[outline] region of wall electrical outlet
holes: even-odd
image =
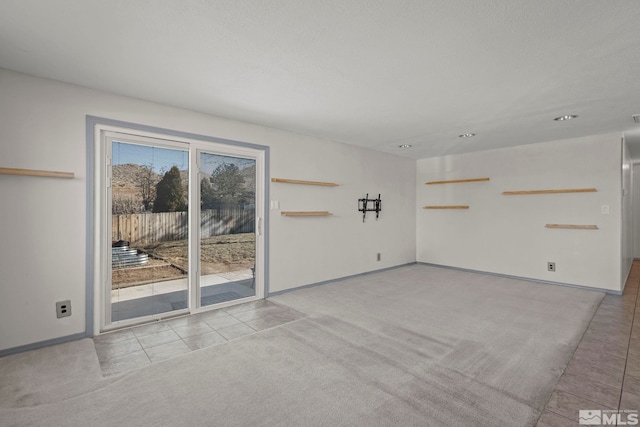
[[[548,271],[555,272],[556,270],[556,266],[555,262],[549,262],[547,263]]]
[[[67,317],[71,316],[71,305],[70,300],[64,300],[66,301],[62,301],[56,302],[56,310],[57,318]]]

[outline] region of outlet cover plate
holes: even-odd
[[[71,305],[70,300],[64,300],[66,301],[62,301],[56,302],[56,310],[57,318],[60,318],[67,317],[71,316]]]

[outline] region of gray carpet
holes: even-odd
[[[604,294],[597,292],[540,284],[419,265],[415,265],[287,293],[270,299],[305,313],[308,317],[277,327],[178,357],[117,377],[102,379],[91,339],[0,359],[0,425],[133,426],[274,426],[398,426],[533,426]],[[65,378],[59,388],[50,382]]]

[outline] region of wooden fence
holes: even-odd
[[[129,242],[133,245],[144,245],[158,242],[184,240],[188,238],[188,212],[165,212],[163,213],[153,213],[118,215],[112,215],[112,241],[124,240]],[[239,208],[224,208],[201,211],[201,219],[200,224],[202,238],[210,237],[219,235],[254,232],[255,228],[255,211],[251,209],[245,209]]]

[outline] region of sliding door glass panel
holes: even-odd
[[[200,151],[199,155],[200,217],[199,261],[200,307],[248,297],[255,296],[256,234],[256,160]]]
[[[188,197],[189,155],[188,150],[113,140],[111,144],[111,235],[111,291],[110,296],[111,322],[156,315],[173,311],[186,309],[188,305]]]

